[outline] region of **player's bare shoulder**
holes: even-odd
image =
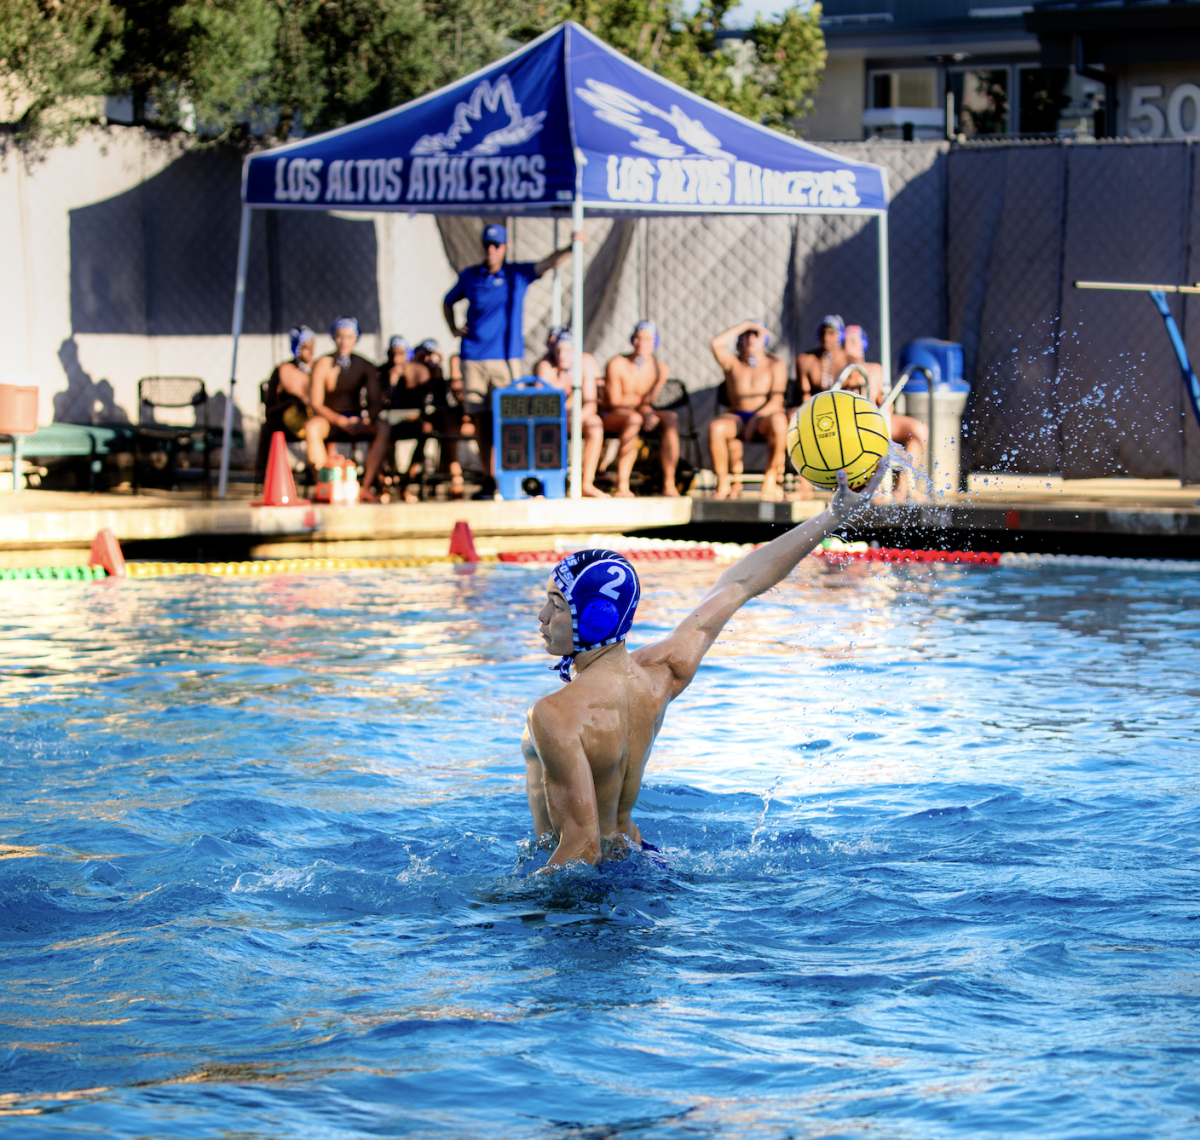
[[[573,695],[569,696],[569,686],[565,686],[540,698],[531,704],[527,712],[527,722],[531,728],[536,724],[540,727],[554,732],[569,731],[573,723],[579,720],[579,706]]]

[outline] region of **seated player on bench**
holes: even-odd
[[[278,366],[268,380],[265,401],[265,419],[263,431],[267,445],[274,431],[282,430],[289,442],[305,442],[307,463],[315,471],[326,463],[324,440],[328,430],[328,421],[314,416],[311,404],[311,376],[316,345],[314,331],[304,325],[290,329],[289,336],[293,359]]]
[[[618,482],[615,497],[631,498],[630,477],[639,449],[640,432],[660,432],[664,496],[678,497],[675,479],[680,449],[677,415],[670,411],[656,411],[652,405],[669,376],[668,367],[654,355],[660,339],[654,322],[648,320],[637,323],[631,337],[632,352],[612,358],[606,367],[601,407],[605,432],[619,440],[617,467]]]
[[[737,494],[741,487],[734,484],[734,477],[742,474],[743,444],[760,435],[768,445],[770,454],[761,489],[761,500],[778,502],[783,498],[782,481],[784,471],[787,422],[784,401],[787,383],[786,368],[782,360],[766,350],[771,337],[761,321],[747,320],[718,334],[709,345],[725,375],[724,384],[729,410],[713,418],[709,427],[709,445],[718,482],[714,498],[723,499]],[[728,350],[730,338],[736,336],[736,355]]]
[[[581,494],[585,497],[609,497],[593,485],[604,442],[604,425],[598,411],[599,366],[592,354],[584,352],[582,356],[582,432],[583,442]],[[547,358],[539,361],[535,369],[536,378],[565,392],[569,432],[571,427],[571,403],[574,347],[571,329],[554,329],[555,337],[552,343],[548,343]]]
[[[319,359],[313,367],[311,401],[314,412],[329,423],[326,441],[352,443],[369,440],[370,444],[360,494],[360,502],[378,502],[373,485],[390,441],[389,425],[380,418],[383,396],[378,369],[364,358],[352,352],[359,335],[358,321],[352,317],[338,317],[329,331],[336,345],[334,352]],[[369,419],[361,416],[361,401],[364,388],[367,394]]]
[[[800,391],[802,404],[817,393],[830,390],[850,361],[844,349],[845,325],[841,315],[831,314],[823,318],[818,330],[819,345],[813,351],[796,354],[796,374],[800,384]],[[863,386],[861,377],[855,374],[848,378],[843,386],[846,390],[857,391]]]

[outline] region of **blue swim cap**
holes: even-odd
[[[348,329],[352,330],[356,337],[359,336],[359,325],[357,319],[353,317],[339,316],[333,323],[330,329],[330,336],[335,337],[337,332],[342,329]]]
[[[769,347],[771,340],[769,332],[766,332],[764,327],[760,334],[763,340],[764,347]],[[737,339],[737,343],[740,345],[742,341],[752,330],[747,330],[741,333]],[[755,318],[753,319],[759,324],[765,327],[765,321],[760,321]]]
[[[657,350],[660,342],[660,337],[655,322],[651,320],[644,320],[638,322],[635,326],[631,338],[631,342],[640,332],[645,331],[652,333],[654,340],[654,346]]]
[[[507,232],[505,226],[501,224],[495,223],[484,228],[481,237],[482,245],[493,244],[499,245],[507,244]]]
[[[612,550],[591,549],[577,552],[561,560],[552,571],[553,582],[562,592],[569,606],[572,617],[574,652],[562,658],[557,666],[561,680],[570,681],[570,663],[578,653],[622,641],[628,635],[640,597],[640,584],[636,572],[628,560]]]
[[[302,346],[306,343],[315,339],[315,333],[305,325],[290,329],[289,336],[291,350],[293,357],[297,357]]]
[[[833,328],[839,334],[839,343],[844,344],[845,334],[845,323],[842,317],[836,314],[829,314],[823,318],[819,327],[818,332],[827,327]]]
[[[389,352],[396,349],[400,349],[404,352],[406,360],[411,360],[413,355],[412,349],[406,339],[401,335],[395,335],[390,338],[389,343]]]

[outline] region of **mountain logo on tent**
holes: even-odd
[[[669,112],[611,85],[588,78],[585,88],[576,88],[576,94],[591,106],[596,117],[634,135],[636,140],[631,144],[634,148],[661,158],[701,157],[734,161],[736,156],[720,148],[722,142],[700,122],[690,117],[674,103]],[[646,117],[669,124],[678,140],[674,141],[646,122]]]
[[[542,130],[546,112],[542,111],[530,116],[524,116],[508,76],[504,73],[494,82],[483,80],[473,90],[468,100],[457,104],[452,125],[443,133],[422,136],[410,150],[412,155],[436,155],[454,153],[466,156],[494,156],[503,148],[515,146],[525,142]],[[501,113],[507,116],[507,123],[487,133],[482,140],[467,149],[459,150],[459,145],[484,119],[485,111],[494,117]]]

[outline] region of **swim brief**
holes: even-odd
[[[284,409],[281,417],[283,425],[286,431],[296,438],[301,440],[305,439],[307,423],[313,415],[311,408],[303,408],[293,403]]]

